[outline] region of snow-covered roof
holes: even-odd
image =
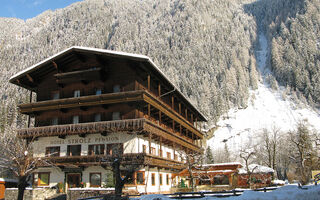
[[[256,164],[252,164],[248,166],[249,170],[253,173],[274,173],[274,170],[271,168],[264,166]],[[247,172],[246,167],[241,168],[239,170],[239,174],[247,174]]]
[[[226,170],[218,170],[204,171],[191,171],[194,173],[204,173],[202,174],[211,173],[224,173],[235,172],[235,170],[231,170],[230,169]]]
[[[110,56],[116,56],[145,62],[149,63],[152,68],[158,73],[174,88],[173,91],[176,91],[199,115],[204,121],[208,121],[204,114],[201,113],[189,100],[185,95],[178,90],[178,89],[166,76],[156,65],[148,56],[142,55],[123,52],[107,50],[106,49],[102,49],[86,47],[77,46],[73,46],[71,47],[66,49],[30,67],[26,69],[19,72],[11,77],[9,81],[12,83],[17,84],[17,80],[22,77],[48,64],[53,62],[55,59],[63,57],[65,55],[74,51],[78,51],[90,53],[96,53],[101,55]]]
[[[201,166],[203,167],[207,167],[216,166],[220,166],[235,165],[241,165],[242,166],[240,162],[229,162],[227,163],[221,163],[209,164],[205,164]]]
[[[0,181],[9,182],[16,182],[18,181],[14,179],[0,178]]]

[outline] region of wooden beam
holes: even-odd
[[[148,139],[149,143],[149,154],[151,154],[151,138],[152,136],[151,135],[153,134],[149,133]]]
[[[181,116],[181,103],[179,103],[179,113]]]
[[[162,123],[161,116],[162,114],[160,110],[159,113],[159,123],[161,124]]]
[[[174,96],[172,96],[171,101],[172,105],[171,106],[174,111]]]
[[[187,109],[185,109],[185,116],[186,120],[188,120],[188,116]]]
[[[158,87],[158,95],[160,98],[161,94],[161,86],[159,82]]]
[[[34,79],[28,74],[26,74],[26,76],[30,82],[34,83]]]
[[[150,81],[150,75],[148,75],[147,80],[148,84],[147,82],[147,87],[150,92],[150,83],[151,79]]]
[[[148,114],[149,118],[151,114],[151,107],[149,103],[148,105]]]

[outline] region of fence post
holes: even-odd
[[[265,186],[264,188],[264,192],[267,192],[267,190]]]
[[[233,191],[233,195],[236,196],[236,190],[235,189],[231,190]]]
[[[201,197],[204,197],[204,193],[202,192],[200,192]]]

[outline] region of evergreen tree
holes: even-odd
[[[214,163],[214,159],[213,156],[212,151],[209,145],[208,146],[206,150],[206,158],[205,156],[206,161],[205,159],[206,164],[213,164]]]

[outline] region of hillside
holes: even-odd
[[[165,0],[157,2],[150,0],[143,1],[137,0],[88,0],[70,5],[71,6],[53,11],[47,11],[36,17],[25,21],[17,19],[0,18],[0,61],[1,71],[0,82],[1,86],[0,91],[0,129],[3,131],[7,125],[24,126],[26,117],[17,114],[16,107],[17,103],[28,102],[28,95],[26,91],[8,83],[9,77],[19,71],[40,61],[45,58],[73,45],[93,47],[142,54],[149,56],[196,106],[210,118],[209,127],[217,122],[222,114],[226,113],[232,108],[247,108],[251,89],[258,88],[258,73],[256,67],[256,50],[259,46],[257,33],[262,31],[266,33],[270,51],[266,59],[267,67],[273,71],[269,78],[275,88],[279,84],[287,86],[288,93],[295,93],[299,100],[315,106],[319,103],[319,58],[319,0],[262,0],[258,1],[252,0]],[[317,44],[312,48],[304,48],[310,44]],[[295,54],[286,53],[293,48]],[[285,41],[285,45],[280,41]]]

